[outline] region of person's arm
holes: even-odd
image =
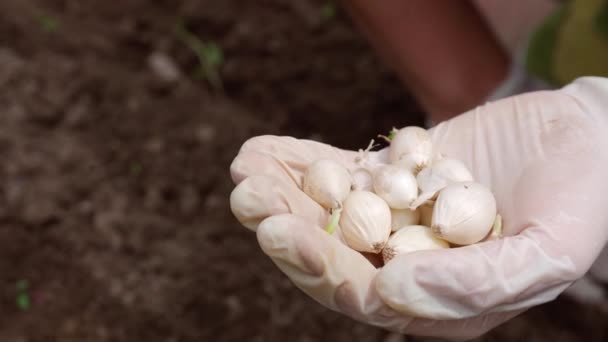
[[[342,3],[379,55],[398,75],[401,80],[434,122],[439,122],[466,111],[481,103],[507,76],[510,64],[509,57],[484,21],[474,5],[467,1],[385,0],[381,1],[357,0],[342,1]]]

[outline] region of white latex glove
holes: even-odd
[[[231,166],[232,179],[238,184],[231,196],[232,212],[244,225],[257,232],[258,242],[263,250],[296,286],[323,305],[362,322],[407,334],[466,339],[476,337],[533,306],[552,300],[588,270],[608,239],[608,79],[583,78],[560,90],[529,93],[487,104],[435,127],[431,131],[435,146],[445,155],[462,160],[471,170],[476,180],[492,189],[502,216],[505,238],[460,248],[416,252],[396,257],[383,267],[378,269],[363,255],[347,247],[338,235],[330,236],[322,228],[327,222],[327,213],[300,190],[301,176],[307,165],[319,158],[332,158],[353,169],[356,152],[342,150],[320,143],[287,137],[265,136],[254,138],[245,143]],[[387,161],[385,150],[371,155],[377,160]]]

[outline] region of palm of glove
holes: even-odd
[[[254,138],[244,144],[231,168],[233,180],[238,184],[231,197],[232,210],[241,223],[256,231],[261,248],[300,289],[323,305],[360,321],[408,334],[462,338],[474,337],[515,316],[531,306],[552,300],[574,281],[585,273],[601,250],[607,239],[608,214],[604,212],[608,183],[604,179],[608,171],[608,140],[605,135],[607,113],[602,113],[601,94],[608,92],[607,80],[588,78],[559,91],[527,94],[485,105],[431,129],[434,145],[442,154],[462,160],[472,172],[476,180],[492,189],[503,219],[504,239],[454,249],[423,251],[400,256],[378,269],[363,255],[347,247],[338,234],[331,236],[322,229],[328,218],[328,213],[301,191],[301,177],[307,165],[319,158],[332,158],[354,171],[357,152],[341,150],[321,143],[284,137],[267,136]],[[387,161],[386,151],[371,153],[371,159]]]

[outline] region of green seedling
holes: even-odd
[[[201,40],[187,29],[183,21],[179,21],[176,27],[176,34],[179,39],[194,52],[198,59],[199,63],[198,69],[195,71],[195,75],[205,78],[209,82],[211,86],[217,90],[223,90],[223,83],[219,71],[224,61],[224,57],[221,47],[212,41],[205,42]]]
[[[21,280],[19,281],[18,281],[16,286],[17,288],[17,292],[16,303],[19,309],[23,311],[25,311],[29,309],[30,305],[30,299],[28,291],[28,282],[25,280]]]
[[[380,135],[378,135],[378,137],[388,142],[389,144],[392,141],[395,135],[398,131],[394,126],[390,132],[389,132],[388,136]]]
[[[325,228],[325,231],[329,233],[330,235],[334,233],[335,229],[339,222],[342,210],[342,206],[338,206],[340,207],[331,210],[330,213],[331,214],[329,222]]]
[[[58,30],[60,25],[58,20],[50,16],[43,14],[36,16],[36,18],[41,28],[45,31],[50,33],[54,32]]]
[[[490,240],[499,239],[503,237],[502,224],[502,219],[501,215],[497,214],[496,216],[490,236]]]
[[[334,1],[326,1],[321,9],[321,17],[324,22],[326,22],[332,20],[336,15],[337,10],[336,5]]]
[[[608,2],[605,2],[603,6],[597,15],[595,19],[594,25],[597,30],[606,38],[608,38]]]
[[[133,162],[130,167],[131,174],[136,176],[140,174],[142,170],[142,167],[140,163],[134,162]]]

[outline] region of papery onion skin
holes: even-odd
[[[347,169],[336,161],[325,159],[319,159],[314,162],[308,167],[303,176],[302,185],[302,190],[316,202],[327,209],[339,207],[351,191],[353,183],[352,177]]]
[[[451,247],[448,242],[439,238],[433,234],[430,228],[422,225],[413,225],[400,228],[396,233],[392,234],[382,252],[384,261],[386,263],[396,256],[422,250],[443,249]]]
[[[460,245],[470,245],[478,242],[488,235],[492,228],[497,212],[496,200],[490,190],[481,184],[474,182],[462,182],[449,185],[441,190],[434,206],[433,211],[431,227],[434,233],[441,238],[453,244]]]
[[[357,251],[364,252],[379,253],[387,242],[391,231],[391,215],[390,208],[382,198],[372,192],[355,190],[351,192],[343,203],[343,210],[340,219],[339,225],[344,239],[350,247]]]
[[[387,202],[388,206],[394,209],[403,209],[408,208],[418,195],[418,187],[414,175],[407,170],[401,167],[393,165],[383,165],[373,170],[373,188],[375,193]]]
[[[433,148],[431,137],[427,130],[423,128],[415,126],[407,126],[397,131],[392,139],[389,149],[389,159],[392,164],[400,165],[407,168],[412,173],[417,174],[423,168],[431,164],[432,160],[434,159]]]

